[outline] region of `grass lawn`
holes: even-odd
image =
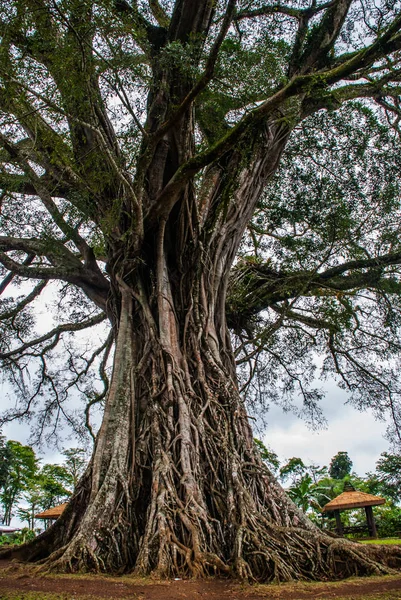
[[[374,540],[376,539],[366,540],[357,540],[360,542],[366,544],[387,545],[401,545],[401,538],[386,538],[384,539],[380,539]]]

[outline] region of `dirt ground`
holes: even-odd
[[[76,600],[94,598],[145,600],[292,600],[314,599],[321,600],[334,598],[338,599],[373,599],[390,600],[401,599],[401,576],[392,576],[354,579],[333,583],[305,583],[259,586],[244,585],[234,581],[213,579],[207,580],[187,580],[159,581],[143,580],[127,576],[118,578],[90,575],[73,575],[69,576],[41,575],[36,574],[26,565],[8,561],[0,561],[0,599],[35,600]]]

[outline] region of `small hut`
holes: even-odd
[[[35,515],[35,519],[42,519],[46,521],[45,529],[48,524],[58,519],[66,507],[68,503],[64,503],[53,507],[40,513]]]
[[[336,530],[339,535],[344,535],[344,527],[340,515],[340,511],[345,510],[349,510],[359,508],[365,508],[366,517],[369,534],[372,538],[377,538],[377,531],[374,519],[372,507],[385,504],[386,499],[356,490],[352,485],[348,483],[344,487],[344,492],[325,505],[322,510],[322,513],[333,512],[336,520]]]

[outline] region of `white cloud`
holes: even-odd
[[[370,413],[364,412],[359,412],[350,406],[337,404],[337,411],[331,411],[328,420],[328,429],[316,432],[312,431],[301,421],[292,417],[288,418],[288,414],[283,415],[283,411],[276,407],[272,407],[268,414],[269,420],[269,425],[263,442],[273,449],[282,461],[294,456],[301,457],[305,463],[313,462],[321,466],[328,466],[332,457],[340,451],[347,451],[353,463],[353,469],[357,474],[362,476],[368,471],[374,471],[376,462],[380,454],[388,448],[388,444],[383,437],[386,427],[385,423],[376,421]]]

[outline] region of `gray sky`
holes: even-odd
[[[388,450],[389,443],[383,438],[386,428],[386,423],[376,421],[370,413],[357,411],[353,407],[343,404],[343,395],[339,389],[336,393],[333,389],[328,395],[324,403],[330,410],[324,412],[328,420],[328,429],[313,432],[297,417],[284,412],[276,406],[271,408],[268,415],[268,428],[263,440],[266,445],[276,452],[282,462],[294,456],[301,457],[305,464],[315,463],[320,466],[328,466],[332,457],[340,451],[347,451],[353,463],[353,470],[362,477],[366,472],[375,470],[375,463],[378,459],[381,452]]]

